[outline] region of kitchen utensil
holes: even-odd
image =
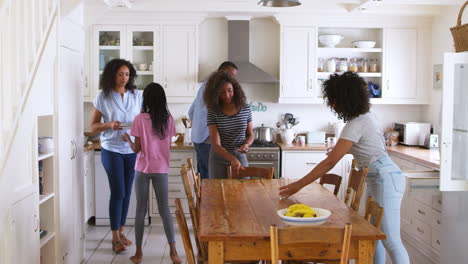
[[[282,129],[280,134],[282,142],[285,144],[291,145],[296,135],[295,130],[290,128],[286,129]]]
[[[331,215],[331,211],[321,208],[311,208],[316,212],[317,216],[318,217],[295,217],[285,216],[288,210],[288,208],[284,208],[277,211],[278,216],[287,224],[292,226],[309,225],[319,225],[325,223],[325,222]]]
[[[319,37],[319,41],[324,47],[333,48],[338,44],[340,43],[340,42],[343,38],[343,36],[339,35],[331,34],[327,34],[325,35],[320,35]]]
[[[144,63],[138,65],[138,69],[141,71],[146,71],[148,68],[148,64]]]
[[[185,129],[184,135],[184,139],[183,143],[186,145],[188,145],[192,144],[191,137],[191,129],[192,128],[188,127],[186,128]]]
[[[374,48],[376,44],[376,42],[374,41],[366,40],[363,40],[359,41],[354,41],[352,42],[355,47],[358,48]]]
[[[264,124],[262,124],[261,127],[258,127],[254,128],[254,140],[257,142],[262,143],[273,142],[274,140],[275,130],[272,128],[268,127],[264,127]]]
[[[184,125],[185,128],[189,128],[191,127],[191,123],[189,118],[187,117],[182,117],[182,121]]]

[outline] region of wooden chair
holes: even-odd
[[[353,160],[349,178],[348,181],[348,186],[346,191],[345,202],[351,209],[358,211],[360,206],[360,200],[362,196],[364,189],[365,184],[368,171],[368,168],[363,168],[360,170],[356,170],[356,160]]]
[[[367,203],[366,202],[365,218],[368,222],[373,224],[376,228],[380,229],[382,222],[384,212],[384,208],[379,205],[373,198],[372,196],[368,196]],[[373,247],[375,250],[376,242],[378,241],[373,241]],[[374,250],[371,251],[374,252]]]
[[[201,179],[200,174],[199,172],[195,172],[195,170],[193,166],[193,160],[190,158],[188,158],[187,161],[189,174],[192,176],[194,184],[194,189],[195,195],[197,199],[197,207],[198,205],[198,201],[200,200],[201,192]]]
[[[290,249],[294,248],[295,244],[301,247],[309,243],[313,246],[317,243],[332,244],[338,244],[342,248],[337,248],[337,252],[341,250],[340,264],[348,263],[348,259],[351,236],[352,224],[346,224],[344,228],[331,227],[327,226],[319,226],[287,227],[279,229],[274,225],[270,226],[271,257],[272,264],[279,264],[279,249],[284,246],[285,248]]]
[[[190,170],[188,171],[184,163],[181,167],[181,177],[183,182],[184,188],[186,194],[189,207],[190,216],[192,220],[193,231],[197,248],[198,256],[201,259],[207,259],[207,245],[199,240],[199,214],[195,204],[194,198],[192,190],[194,189],[194,183],[195,182],[191,181],[191,176],[189,176],[189,172],[192,173],[194,172]]]
[[[253,167],[244,167],[244,169],[239,171],[239,173],[235,174],[234,171],[231,166],[227,166],[227,178],[230,179],[238,178],[251,177],[257,178],[272,179],[274,174],[274,169],[273,167],[269,168]]]
[[[334,185],[334,192],[333,192],[335,196],[338,194],[342,180],[342,177],[338,175],[334,174],[324,174],[320,179],[320,184],[322,185],[327,184]]]
[[[175,211],[177,221],[179,228],[180,234],[182,238],[183,244],[185,250],[187,261],[188,264],[196,264],[194,252],[192,246],[190,235],[187,223],[180,199],[178,197],[175,201],[176,205],[176,213]]]

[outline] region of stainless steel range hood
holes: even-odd
[[[250,20],[228,20],[228,60],[234,62],[238,67],[238,72],[236,78],[240,83],[261,84],[271,84],[278,83],[277,79],[264,71],[249,61],[249,28]]]

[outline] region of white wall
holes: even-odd
[[[452,35],[451,36],[450,28],[456,25],[458,14],[460,7],[442,7],[440,15],[434,18],[432,28],[432,65],[437,64],[443,64],[443,54],[446,52],[455,52]],[[442,89],[435,89],[431,87],[432,95],[432,99],[431,104],[423,109],[425,113],[423,117],[429,121],[434,125],[435,133],[440,133],[441,123],[441,113],[442,93]],[[466,14],[464,21],[468,21]]]

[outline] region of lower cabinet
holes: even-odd
[[[403,198],[401,210],[401,224],[402,236],[407,242],[411,244],[435,263],[439,263],[439,254],[441,245],[440,238],[442,200],[442,198],[439,188],[439,171],[430,172],[404,171],[406,178],[406,190]]]
[[[282,159],[281,163],[282,171],[282,177],[292,179],[299,179],[303,177],[315,167],[319,163],[326,158],[326,151],[305,151],[301,150],[297,151],[298,150],[294,151],[282,151]],[[340,190],[337,196],[344,201],[346,191],[347,181],[349,174],[351,166],[352,159],[352,155],[347,154],[341,159],[329,173],[337,174],[343,177],[341,185]],[[334,186],[329,186],[325,185],[326,188],[333,192]]]
[[[196,156],[194,150],[171,150],[170,163],[169,167],[168,180],[169,185],[168,189],[169,203],[169,207],[172,214],[175,214],[176,207],[175,206],[175,198],[181,198],[185,214],[189,214],[187,199],[184,188],[182,180],[180,173],[182,163],[187,165],[187,159],[190,158],[193,160],[194,164],[196,164]],[[152,187],[150,185],[149,216],[152,217],[160,217],[159,214],[156,196]]]

